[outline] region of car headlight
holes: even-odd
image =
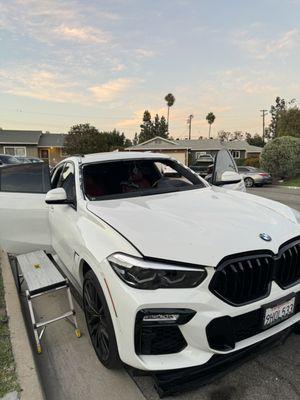
[[[119,277],[123,281],[130,286],[139,289],[153,290],[160,288],[192,288],[197,286],[206,278],[207,274],[206,270],[200,267],[196,268],[185,267],[174,265],[170,265],[157,262],[147,261],[119,253],[117,253],[108,257],[109,262],[114,271]]]
[[[300,212],[292,208],[291,209],[291,210],[293,213],[295,217],[298,224],[300,224]]]

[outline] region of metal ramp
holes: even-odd
[[[19,291],[21,291],[22,283],[25,281],[27,285],[26,298],[28,305],[38,353],[42,352],[41,341],[42,337],[47,325],[60,320],[65,319],[69,320],[74,327],[76,336],[81,338],[81,333],[78,327],[73,301],[68,280],[64,278],[47,256],[44,251],[37,251],[17,256],[17,276]],[[70,310],[56,317],[42,322],[36,321],[32,299],[59,290],[66,290],[69,304]]]

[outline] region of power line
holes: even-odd
[[[267,115],[268,111],[269,110],[264,109],[259,111],[262,113],[261,116],[263,119],[263,129],[262,134],[263,144],[265,141],[265,116]]]

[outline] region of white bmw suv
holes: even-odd
[[[122,362],[141,370],[162,371],[209,365],[236,354],[299,324],[300,318],[300,216],[298,212],[282,204],[243,192],[244,186],[231,155],[223,149],[216,158],[211,186],[191,170],[168,156],[153,153],[113,152],[66,158],[53,169],[50,180],[48,168],[42,164],[28,164],[0,168],[0,245],[13,254],[43,249],[52,255],[82,297],[87,325],[92,343],[99,359],[108,368],[118,367]],[[166,169],[173,172],[167,176],[162,172]]]

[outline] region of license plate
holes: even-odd
[[[295,304],[295,296],[288,299],[282,299],[276,302],[274,302],[263,307],[264,308],[263,325],[263,329],[266,329],[272,326],[289,318],[294,314]]]

